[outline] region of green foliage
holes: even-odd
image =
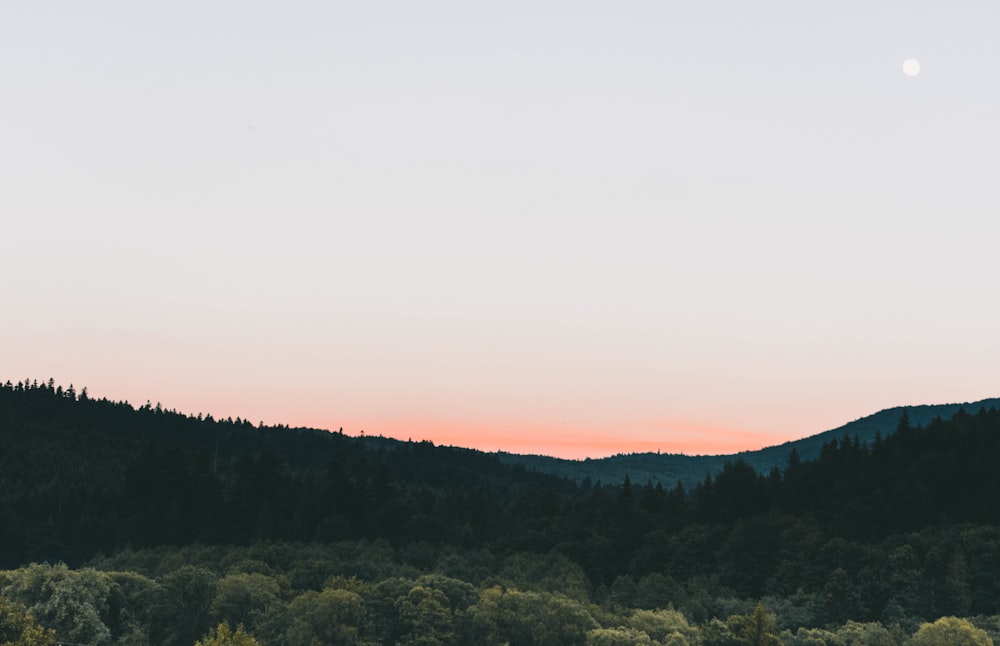
[[[858,592],[859,588],[844,568],[838,567],[830,576],[823,589],[820,608],[820,615],[822,623],[831,624],[838,624],[852,618],[856,618],[864,615]]]
[[[799,628],[795,635],[786,641],[787,646],[846,646],[845,642],[833,631],[820,628]]]
[[[837,637],[847,646],[897,646],[899,639],[892,634],[887,628],[875,622],[860,623],[848,620],[837,632]]]
[[[766,612],[762,604],[758,603],[754,610],[746,619],[742,628],[742,636],[747,646],[772,646],[780,643],[776,635],[776,620],[773,614]]]
[[[32,614],[41,624],[54,629],[59,639],[71,642],[91,644],[97,646],[112,643],[112,634],[110,628],[109,599],[112,587],[106,574],[92,569],[70,570],[65,564],[55,565],[33,564],[25,568],[7,573],[4,594],[29,608]]]
[[[465,581],[439,574],[425,574],[417,578],[416,585],[437,590],[443,593],[447,599],[449,606],[456,611],[463,611],[478,600],[478,592],[476,587]]]
[[[700,642],[700,633],[696,627],[690,625],[686,617],[680,612],[671,607],[666,609],[654,610],[635,610],[627,620],[627,626],[647,635],[652,639],[661,644],[695,644]]]
[[[904,641],[904,635],[900,630],[895,634],[880,624],[874,622],[862,623],[849,621],[835,631],[826,629],[800,627],[793,637],[789,630],[784,633],[783,641],[788,646],[898,646]]]
[[[500,571],[500,577],[507,583],[522,590],[555,591],[580,601],[588,600],[590,595],[588,578],[580,566],[561,553],[553,552],[546,554],[518,553],[506,558]]]
[[[620,575],[614,579],[609,590],[609,600],[616,605],[624,608],[635,607],[638,595],[638,588],[630,575]]]
[[[245,631],[242,625],[238,625],[235,631],[232,630],[227,622],[223,622],[209,632],[207,636],[201,640],[195,642],[194,646],[260,646],[259,642],[249,633]]]
[[[34,619],[31,614],[22,607],[4,596],[0,596],[0,646],[52,646],[55,642],[55,632],[51,629],[44,628],[35,624]]]
[[[369,617],[363,600],[357,593],[341,589],[327,588],[320,592],[310,591],[300,595],[291,601],[288,610],[292,622],[285,635],[286,643],[304,646],[346,646],[360,643],[369,633]]]
[[[768,595],[761,600],[767,608],[771,609],[779,620],[779,627],[793,631],[801,627],[817,626],[817,595],[813,593],[808,593],[800,589],[792,593],[784,596]]]
[[[215,575],[207,569],[186,565],[164,576],[162,580],[162,595],[159,610],[163,628],[163,643],[169,646],[186,646],[208,631],[211,618],[210,607],[215,596],[217,580]]]
[[[992,644],[989,634],[969,621],[950,617],[923,624],[910,641],[899,627],[850,620],[835,628],[802,627],[777,633],[786,620],[765,610],[765,604],[737,598],[705,599],[715,613],[729,618],[694,624],[680,611],[672,607],[649,610],[609,604],[601,607],[552,591],[479,586],[437,573],[425,573],[414,579],[395,577],[375,581],[339,576],[330,577],[322,591],[292,589],[279,569],[249,555],[263,556],[260,547],[201,552],[219,559],[220,567],[242,556],[245,562],[256,561],[271,573],[231,573],[219,579],[208,569],[189,565],[152,579],[136,573],[37,565],[0,573],[0,588],[33,599],[66,629],[85,627],[52,609],[79,609],[89,605],[106,605],[107,644],[115,646],[155,646],[180,643],[183,618],[242,614],[258,623],[259,631],[222,619],[204,632],[198,646],[248,646],[260,642],[278,646],[406,644],[439,645],[474,643],[488,646],[550,644],[640,644],[680,646],[750,646],[759,644],[793,646],[888,646],[942,644]],[[26,609],[5,597],[0,600],[0,646],[54,646],[57,632],[37,625]],[[678,588],[687,598],[713,588],[710,582],[699,580]],[[999,617],[980,617],[975,620],[983,627],[1000,633]],[[268,558],[292,563],[282,550],[270,545]],[[179,606],[176,596],[186,591],[192,595],[187,605]],[[795,611],[804,598],[779,607]],[[354,547],[344,546],[343,553],[363,557]],[[177,558],[161,552],[171,564]],[[208,603],[204,591],[215,593]]]
[[[636,646],[651,645],[654,643],[647,634],[634,628],[619,627],[617,628],[599,628],[588,631],[586,635],[586,646]]]
[[[448,598],[439,590],[415,585],[405,597],[401,597],[397,603],[403,634],[399,643],[405,646],[437,646],[449,643],[453,637],[453,619]]]
[[[742,625],[731,626],[730,622],[724,622],[717,618],[713,618],[702,626],[701,630],[703,639],[705,646],[740,646],[743,644],[742,637],[739,633],[742,629]],[[737,630],[733,630],[734,626]]]
[[[685,591],[683,586],[670,576],[666,576],[658,572],[654,572],[641,578],[636,585],[634,603],[630,606],[647,609],[663,608],[671,604],[679,603],[685,596]]]
[[[29,609],[36,620],[66,641],[108,646],[188,646],[220,622],[243,626],[273,646],[319,643],[579,643],[645,635],[654,643],[773,644],[775,636],[794,643],[897,644],[930,617],[1000,613],[1000,471],[1000,411],[992,409],[932,421],[917,415],[870,445],[845,435],[802,459],[790,455],[786,468],[759,474],[750,456],[733,461],[691,487],[663,487],[646,478],[577,484],[503,464],[497,456],[445,447],[280,427],[270,428],[82,397],[48,384],[0,384],[0,567],[0,592]],[[25,565],[64,559],[67,565]]]
[[[934,622],[923,624],[913,636],[911,642],[912,646],[993,646],[993,641],[986,632],[976,627],[967,620],[954,617],[943,617]]]
[[[272,577],[258,573],[238,573],[227,575],[218,581],[215,594],[211,604],[211,615],[217,620],[250,627],[254,631],[264,626],[272,619],[273,615],[282,611],[284,604],[280,597],[281,591],[278,582]]]
[[[478,603],[470,607],[467,612],[469,621],[464,642],[494,646],[506,643],[531,644],[570,644],[583,642],[588,632],[599,626],[588,609],[570,598],[558,594],[502,590],[499,586],[482,590]]]
[[[148,643],[150,625],[154,622],[163,594],[162,586],[155,580],[134,572],[107,572],[111,586],[111,595],[109,599],[113,621],[111,628],[118,644],[127,645]]]

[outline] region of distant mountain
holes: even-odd
[[[949,419],[960,409],[973,414],[983,408],[1000,407],[1000,397],[970,403],[906,406],[890,408],[856,420],[834,429],[801,439],[758,450],[725,455],[697,455],[646,453],[621,454],[600,459],[570,460],[538,455],[528,455],[499,452],[501,462],[520,465],[541,472],[579,481],[589,478],[592,482],[621,483],[627,474],[634,484],[645,484],[648,480],[672,489],[679,481],[688,491],[705,479],[706,475],[716,475],[726,463],[741,459],[751,465],[760,473],[765,474],[775,467],[784,469],[794,448],[798,453],[800,460],[807,461],[817,458],[823,446],[833,441],[856,437],[862,445],[870,445],[877,435],[888,436],[896,430],[904,411],[908,414],[911,426],[925,426],[936,418]]]

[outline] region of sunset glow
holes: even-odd
[[[610,429],[586,428],[569,428],[564,424],[545,426],[508,425],[424,420],[387,420],[367,426],[364,430],[366,435],[381,435],[403,440],[428,440],[438,444],[492,451],[544,455],[573,459],[637,452],[701,454],[725,454],[761,448],[796,438],[764,433],[683,425],[664,425],[652,432],[639,432],[627,429],[617,433]]]

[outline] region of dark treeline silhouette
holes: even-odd
[[[635,482],[652,481],[672,488],[679,480],[690,491],[705,479],[706,473],[716,474],[729,462],[743,460],[760,472],[766,473],[776,466],[783,470],[795,451],[803,462],[815,460],[827,444],[857,437],[860,443],[870,446],[879,435],[886,436],[895,431],[904,413],[915,426],[925,426],[937,418],[948,419],[961,410],[976,411],[981,408],[1000,407],[1000,397],[975,402],[894,407],[871,414],[825,432],[757,450],[725,455],[689,455],[657,452],[633,453],[622,453],[599,459],[569,460],[546,456],[515,454],[500,452],[499,457],[505,462],[580,481],[587,477],[606,482],[621,482],[626,474]]]
[[[33,561],[62,561],[74,566],[119,550],[200,544],[242,546],[270,542],[330,544],[343,541],[382,540],[399,551],[418,546],[484,551],[499,558],[521,553],[558,554],[582,569],[591,588],[628,600],[635,586],[655,575],[668,587],[708,579],[742,597],[812,595],[822,623],[949,614],[991,614],[1000,611],[1000,413],[995,408],[965,412],[915,428],[904,415],[897,431],[868,445],[848,438],[826,445],[815,460],[801,461],[793,454],[786,468],[761,474],[739,459],[692,489],[633,482],[582,484],[504,464],[494,455],[419,442],[380,445],[334,432],[254,425],[246,421],[186,415],[149,404],[137,408],[49,383],[8,383],[0,387],[0,567],[14,568]]]

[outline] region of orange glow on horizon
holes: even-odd
[[[475,449],[489,452],[500,451],[511,453],[544,455],[567,459],[601,458],[617,454],[652,452],[698,455],[719,455],[759,449],[794,439],[774,432],[760,432],[690,423],[670,422],[643,424],[644,431],[613,432],[603,428],[577,428],[562,424],[554,425],[523,423],[490,423],[424,419],[410,420],[389,419],[344,430],[349,435],[364,434],[416,441],[428,440],[436,444]]]

